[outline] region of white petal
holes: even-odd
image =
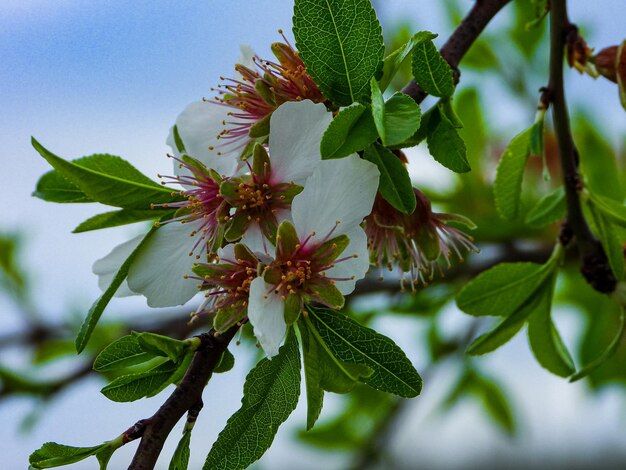
[[[118,270],[139,244],[145,235],[140,235],[117,246],[106,256],[98,260],[93,264],[92,271],[99,276],[98,283],[101,290],[104,291],[109,287]],[[120,286],[115,294],[116,297],[123,297],[137,294],[130,290],[125,280]]]
[[[244,244],[253,252],[261,253],[269,255],[269,251],[273,251],[272,249],[273,245],[265,238],[259,225],[257,222],[252,222],[244,234],[242,238],[242,243]]]
[[[238,164],[237,159],[239,154],[238,150],[227,151],[230,147],[224,147],[225,141],[216,137],[224,130],[224,120],[233,121],[232,117],[228,116],[230,108],[209,102],[199,101],[190,103],[176,119],[176,125],[187,154],[203,163],[208,168],[213,169],[223,175],[231,176]],[[175,155],[180,156],[175,144],[172,130],[166,142],[172,149]],[[175,173],[180,174],[178,162],[175,162]],[[214,146],[214,151],[208,148]],[[218,156],[218,152],[223,153]]]
[[[248,318],[253,326],[255,335],[268,358],[270,358],[278,354],[279,348],[284,339],[286,332],[286,324],[284,318],[284,303],[277,294],[276,296],[270,287],[260,276],[251,282],[248,307]]]
[[[270,119],[270,129],[269,144],[272,175],[272,182],[293,182],[302,185],[305,179],[310,176],[321,160],[320,145],[322,137],[332,119],[332,114],[328,112],[323,104],[314,104],[310,99],[299,102],[287,102],[274,111]]]
[[[240,44],[240,56],[236,63],[242,65],[252,70],[256,70],[256,66],[253,60],[255,53],[251,46],[247,44]]]
[[[234,250],[234,244],[230,243],[232,244],[228,244],[223,247],[218,249],[217,251],[217,255],[220,260],[223,259],[231,261],[234,261],[236,258]]]
[[[242,236],[242,241],[249,249],[255,253],[261,253],[259,254],[269,255],[274,253],[274,244],[264,236],[259,224],[253,221]],[[291,220],[291,212],[288,210],[279,210],[274,214],[278,225],[285,220]]]
[[[327,270],[326,273],[327,277],[332,278],[349,279],[347,280],[336,280],[335,285],[342,294],[347,295],[351,293],[354,289],[357,281],[365,277],[370,265],[369,258],[369,253],[367,247],[367,237],[364,230],[360,227],[357,227],[345,235],[350,238],[350,242],[339,258],[340,259],[355,255],[355,257],[336,263],[334,267]]]
[[[192,267],[195,260],[189,253],[194,243],[189,234],[198,226],[191,223],[184,224],[173,222],[161,227],[148,239],[137,255],[128,273],[128,285],[132,291],[143,294],[151,307],[166,307],[184,304],[198,292],[197,282],[183,277],[192,273]]]
[[[292,205],[292,215],[297,232],[301,240],[315,232],[315,238],[320,239],[326,236],[335,226],[337,221],[340,221],[332,236],[348,233],[360,224],[365,216],[370,214],[378,186],[379,171],[375,165],[354,155],[345,158],[321,161],[311,177],[307,180],[303,191],[294,198]]]

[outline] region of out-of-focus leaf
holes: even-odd
[[[599,357],[594,360],[582,368],[570,378],[570,382],[575,382],[587,376],[603,364],[615,354],[620,345],[626,329],[626,322],[625,313],[626,309],[622,306],[620,314],[620,321],[616,336],[613,339]]]
[[[519,308],[537,289],[545,280],[551,271],[544,265],[527,262],[520,262],[516,263],[501,263],[481,273],[466,285],[458,295],[456,301],[457,305],[463,312],[476,316],[490,315],[495,316],[509,316]]]
[[[593,113],[585,112],[574,117],[574,133],[578,150],[580,154],[580,164],[581,172],[585,177],[585,183],[592,193],[621,202],[625,196],[624,181],[620,181],[620,175],[624,175],[623,169],[618,168],[615,151],[606,138],[599,133],[600,126],[590,120]]]
[[[573,361],[558,332],[552,320],[551,313],[553,293],[557,275],[553,275],[539,291],[540,303],[529,319],[528,330],[529,341],[535,357],[541,366],[556,375],[563,377],[567,377],[571,375],[575,372],[575,367]]]
[[[541,227],[561,219],[565,217],[566,213],[565,193],[563,185],[559,187],[559,188],[541,198],[526,215],[525,222],[528,225],[535,227]]]
[[[494,191],[496,206],[501,217],[506,220],[511,220],[516,218],[519,211],[523,174],[530,151],[532,131],[532,127],[515,136],[502,156],[498,165],[494,185]]]
[[[495,328],[476,339],[467,349],[467,353],[473,355],[482,355],[493,351],[509,341],[520,331],[527,319],[539,305],[541,301],[541,295],[536,291],[531,297],[514,312],[510,315]]]

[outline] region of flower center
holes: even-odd
[[[173,157],[180,163],[180,168],[186,168],[190,174],[171,176],[157,175],[165,180],[163,184],[167,182],[176,182],[185,188],[177,193],[186,198],[186,200],[167,204],[153,205],[179,209],[174,218],[168,220],[164,223],[178,222],[183,223],[197,222],[197,228],[190,232],[190,236],[195,237],[199,235],[189,254],[190,256],[200,248],[204,251],[211,251],[217,239],[220,224],[228,213],[228,204],[220,193],[220,182],[215,179],[217,175],[213,175],[205,168],[199,168],[178,158]],[[200,254],[195,257],[200,259]]]
[[[271,206],[272,194],[271,188],[267,183],[262,184],[256,183],[248,184],[241,182],[237,189],[239,203],[237,207],[242,210],[259,213]]]

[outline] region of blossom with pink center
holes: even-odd
[[[391,271],[395,265],[401,272],[408,275],[412,287],[420,282],[425,283],[433,278],[436,270],[442,271],[442,262],[449,268],[454,255],[463,262],[463,252],[478,251],[470,236],[456,228],[447,224],[450,220],[474,228],[473,223],[468,219],[459,215],[433,212],[430,201],[420,190],[414,188],[417,204],[415,211],[408,215],[396,210],[378,194],[371,214],[366,218],[365,226],[372,262],[379,267],[386,267]]]
[[[194,314],[194,318],[205,316],[213,317],[214,328],[219,332],[225,331],[246,316],[250,286],[257,275],[260,261],[248,248],[241,244],[229,244],[218,251],[218,259],[213,263],[199,263],[194,266],[193,271],[195,275],[189,278],[201,281],[199,288],[205,292],[205,300]]]
[[[291,216],[294,222],[285,221],[279,226],[274,258],[265,265],[262,274],[250,284],[248,315],[258,341],[269,358],[275,355],[285,335],[287,324],[295,322],[305,302],[318,302],[333,308],[341,308],[345,296],[353,291],[357,280],[364,277],[369,267],[366,235],[360,225],[364,217],[370,213],[378,185],[379,172],[375,165],[353,155],[342,159],[321,161],[307,181],[302,192],[293,199]]]
[[[224,127],[217,137],[221,142],[220,149],[241,151],[250,142],[250,138],[267,136],[267,121],[272,113],[284,102],[310,100],[316,103],[322,103],[326,100],[315,83],[306,71],[306,67],[298,54],[284,37],[286,43],[275,43],[270,47],[279,62],[263,60],[257,55],[252,55],[246,50],[247,60],[234,66],[239,78],[222,78],[223,84],[218,85],[217,90],[218,95],[208,102],[224,107],[227,111],[227,117],[223,119]]]
[[[221,185],[221,195],[233,208],[226,234],[227,241],[235,241],[242,237],[242,241],[253,251],[268,253],[273,245],[278,225],[282,221],[290,218],[291,201],[302,189],[304,183],[321,161],[320,146],[323,135],[332,120],[332,114],[327,111],[324,105],[305,100],[300,102],[291,102],[283,104],[272,115],[270,121],[269,156],[262,145],[255,148],[252,165],[248,164],[251,174],[229,179]]]
[[[203,138],[202,126],[204,110],[193,105],[181,113],[171,134],[175,164],[175,176],[166,177],[166,181],[180,183],[185,200],[167,205],[178,209],[174,218],[164,224],[142,245],[129,271],[127,284],[130,291],[146,296],[149,305],[155,307],[171,306],[186,303],[197,291],[195,285],[183,278],[191,272],[195,260],[215,252],[223,243],[224,232],[229,235],[228,241],[235,241],[242,237],[245,244],[253,251],[267,253],[272,249],[276,228],[281,221],[290,218],[291,201],[321,160],[319,149],[322,136],[333,118],[323,105],[306,101],[285,103],[272,114],[269,142],[271,156],[268,161],[262,147],[258,149],[259,164],[250,166],[251,175],[237,174],[238,163],[235,156],[217,155],[209,149],[203,150],[200,144]],[[121,255],[129,250],[115,250],[94,265],[94,272],[108,279],[125,260]]]

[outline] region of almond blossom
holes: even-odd
[[[166,181],[179,183],[183,188],[179,193],[186,199],[166,205],[178,210],[173,218],[161,223],[161,227],[141,245],[128,273],[126,295],[131,292],[144,295],[151,307],[163,307],[183,304],[197,293],[197,287],[184,278],[191,273],[194,262],[215,252],[222,245],[225,232],[229,242],[241,238],[252,251],[270,252],[278,223],[290,217],[290,202],[321,160],[319,149],[322,136],[333,117],[323,105],[306,101],[285,103],[272,114],[269,141],[271,157],[259,146],[252,165],[247,164],[251,174],[243,174],[238,168],[240,163],[234,154],[218,155],[214,149],[204,148],[206,134],[200,124],[206,121],[206,108],[192,104],[183,111],[177,120],[168,140],[173,146],[175,163],[175,176],[165,177]],[[124,245],[124,249],[116,249],[94,265],[94,272],[104,279],[110,279],[132,250],[139,245],[140,237]]]
[[[332,308],[342,308],[345,296],[354,290],[356,281],[364,277],[369,267],[366,235],[360,224],[371,211],[378,185],[379,171],[375,165],[359,158],[356,154],[342,159],[322,161],[305,184],[303,191],[294,198],[292,205],[292,222],[284,221],[278,229],[275,253],[272,260],[266,263],[260,275],[251,282],[249,289],[248,318],[253,326],[256,337],[268,357],[276,355],[286,332],[287,324],[295,321],[301,312],[305,302],[317,302]]]

